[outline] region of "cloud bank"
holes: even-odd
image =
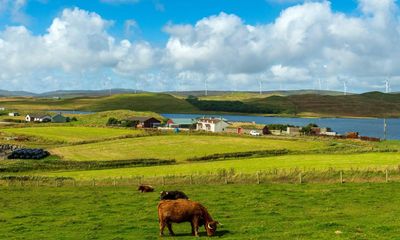
[[[23,86],[29,90],[42,91],[59,88],[99,88],[103,86],[104,75],[111,76],[124,82],[125,86],[134,87],[134,81],[139,82],[139,87],[152,91],[202,89],[206,80],[210,89],[229,90],[257,90],[260,80],[265,90],[282,88],[289,89],[314,88],[319,89],[342,90],[343,81],[346,81],[350,91],[384,90],[384,79],[390,78],[393,90],[400,90],[400,47],[399,43],[400,35],[398,8],[394,0],[359,0],[359,13],[356,17],[333,11],[328,1],[316,2],[307,2],[285,9],[274,22],[266,24],[250,25],[238,16],[232,14],[222,13],[201,19],[192,25],[168,24],[163,29],[169,36],[166,46],[155,48],[151,43],[144,41],[119,40],[107,31],[113,23],[92,12],[85,11],[77,8],[64,10],[52,23],[44,35],[34,35],[24,26],[7,27],[0,35],[0,88],[19,89]],[[127,26],[132,27],[136,22],[132,19]]]

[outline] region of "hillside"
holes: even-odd
[[[196,98],[192,98],[188,101],[183,96],[179,96],[162,93],[117,94],[109,96],[90,96],[60,99],[37,97],[11,97],[5,98],[0,97],[0,107],[22,111],[74,110],[93,111],[103,111],[123,109],[123,110],[144,111],[148,111],[160,113],[204,113],[208,112],[262,114],[270,114],[300,116],[347,117],[400,117],[400,93],[394,94],[386,94],[378,92],[371,92],[362,94],[342,95],[302,94],[301,95],[293,94],[287,96],[277,95],[258,95],[254,93],[236,93],[228,95],[220,95]]]
[[[400,117],[400,94],[386,94],[378,92],[371,92],[357,95],[346,95],[334,96],[310,94],[300,95],[293,95],[285,97],[275,96],[259,99],[248,100],[247,103],[256,105],[261,107],[272,106],[297,115],[318,116],[341,116],[364,117]]]

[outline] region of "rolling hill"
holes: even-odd
[[[127,93],[108,96],[90,96],[61,98],[61,99],[37,97],[0,97],[0,107],[22,111],[74,110],[95,111],[99,111],[116,110],[120,109],[138,111],[148,111],[160,113],[234,113],[261,114],[268,114],[315,117],[319,116],[326,117],[400,117],[400,93],[385,94],[380,92],[372,92],[360,94],[345,95],[312,93],[304,94],[274,95],[258,95],[254,93],[238,93],[227,95],[219,95],[195,98],[195,100],[188,100],[184,97],[163,93],[141,93],[133,94]]]

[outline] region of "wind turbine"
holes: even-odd
[[[389,80],[385,80],[385,93],[390,93],[391,89],[390,88],[390,84]]]
[[[259,94],[262,95],[262,80],[260,77],[259,82]]]

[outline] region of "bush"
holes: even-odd
[[[112,117],[111,116],[108,120],[106,125],[109,126],[116,125],[120,124],[120,120],[119,122],[118,119]]]

